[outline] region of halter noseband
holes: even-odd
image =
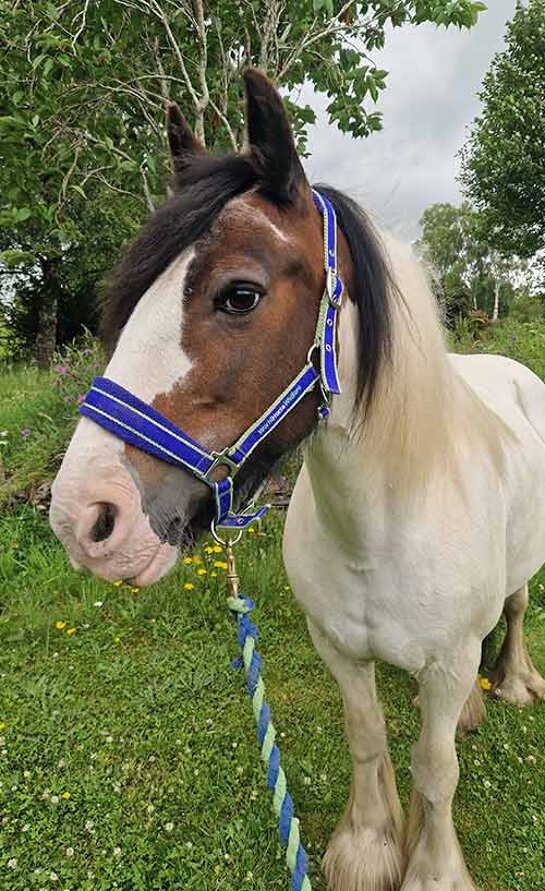
[[[335,211],[326,197],[313,189],[314,202],[324,218],[324,262],[326,284],[320,305],[314,341],[309,350],[306,365],[274,402],[239,438],[235,443],[219,452],[209,452],[202,446],[163,415],[115,382],[105,377],[96,377],[78,411],[122,440],[166,462],[187,470],[212,489],[215,503],[215,516],[211,528],[244,529],[253,521],[262,517],[269,508],[269,504],[252,511],[251,504],[237,514],[233,511],[234,478],[246,460],[271,431],[286,417],[318,383],[324,400],[318,409],[319,419],[328,417],[330,396],[341,393],[336,363],[335,342],[337,315],[343,292],[342,282],[337,272],[337,228]],[[228,468],[224,479],[216,480],[212,477],[218,467]],[[320,372],[313,366],[312,355],[316,349],[320,356]]]

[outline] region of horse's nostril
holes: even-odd
[[[117,511],[116,507],[110,503],[105,502],[98,505],[99,512],[98,517],[91,531],[91,539],[95,542],[101,542],[107,540],[111,535],[114,528]]]

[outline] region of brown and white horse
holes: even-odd
[[[474,725],[483,714],[476,680],[482,640],[505,612],[509,629],[495,673],[496,694],[522,705],[545,695],[545,684],[530,662],[521,633],[529,580],[545,560],[545,385],[526,368],[500,356],[447,356],[433,298],[424,277],[407,250],[388,239],[378,240],[362,211],[345,195],[322,187],[338,214],[340,270],[348,295],[339,315],[338,348],[342,395],[334,397],[328,421],[316,428],[317,395],[311,394],[266,439],[237,478],[238,497],[244,500],[279,456],[303,440],[305,460],[290,505],[284,539],[285,562],[292,587],[307,616],[312,640],[342,689],[353,768],[352,788],[346,811],[328,847],[323,868],[334,891],[466,891],[473,889],[452,821],[451,805],[458,779],[455,734],[458,722]],[[176,193],[149,219],[112,277],[103,316],[103,339],[111,356],[106,375],[152,405],[212,451],[230,445],[269,406],[303,366],[312,340],[324,285],[322,223],[300,164],[280,97],[265,77],[252,69],[245,74],[249,146],[245,154],[220,157],[205,154],[175,107],[169,110],[169,136],[176,174]],[[133,448],[84,418],[79,423],[53,488],[51,524],[75,562],[108,579],[123,577],[142,585],[159,579],[212,516],[210,489],[192,476]],[[412,757],[414,793],[405,830],[373,675],[377,658],[408,670],[418,679],[422,729]]]

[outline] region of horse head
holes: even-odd
[[[257,70],[245,72],[248,146],[244,153],[219,156],[205,151],[174,104],[167,109],[167,127],[175,174],[175,192],[148,220],[111,276],[102,312],[101,336],[110,360],[104,375],[167,418],[210,452],[217,453],[229,446],[274,402],[305,363],[314,339],[325,277],[322,220],[300,162],[282,100],[273,85]],[[141,585],[156,580],[174,564],[180,546],[191,544],[199,531],[208,528],[214,510],[210,490],[201,479],[146,453],[82,416],[53,486],[50,521],[74,562],[107,579],[128,578]],[[316,386],[256,448],[236,478],[235,499],[247,501],[279,457],[310,434],[316,423],[321,394]],[[339,269],[350,291],[351,263],[348,245],[339,235]],[[218,479],[227,469],[219,466]]]

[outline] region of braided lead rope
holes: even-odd
[[[249,614],[256,606],[253,601],[237,593],[228,597],[227,601],[229,609],[237,617],[238,633],[238,641],[243,655],[234,662],[235,668],[244,666],[246,677],[247,691],[252,703],[257,729],[257,736],[261,750],[261,757],[267,769],[267,786],[273,793],[273,805],[278,821],[278,828],[281,841],[286,851],[286,861],[292,875],[291,891],[311,891],[311,884],[307,874],[308,870],[308,857],[300,841],[299,820],[294,815],[293,801],[287,789],[287,780],[283,769],[280,764],[280,751],[275,741],[276,733],[271,717],[270,707],[265,699],[265,688],[261,673],[262,660],[256,648],[258,633],[257,627],[251,620]]]

